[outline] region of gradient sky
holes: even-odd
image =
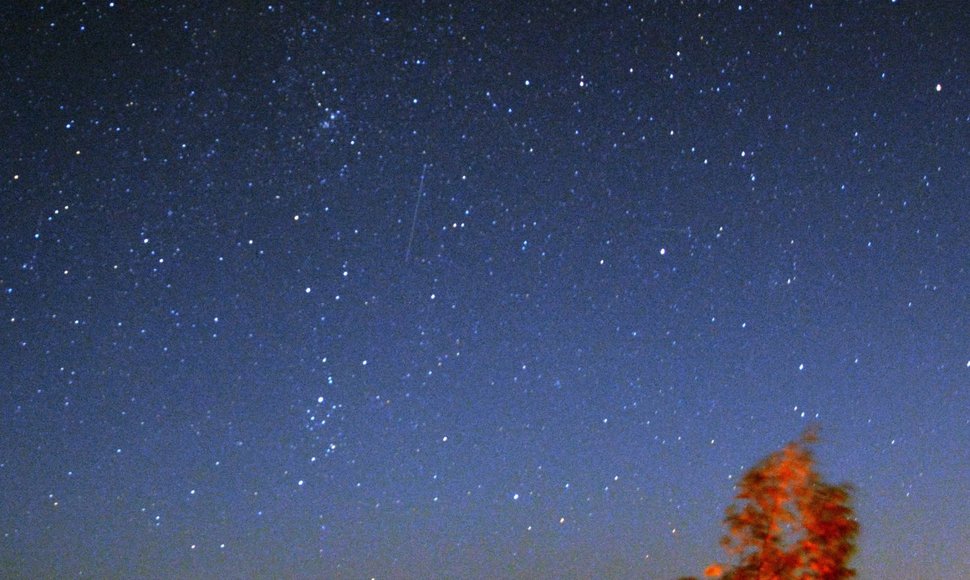
[[[98,1],[46,4],[9,2],[0,11],[0,479],[0,574],[6,577],[663,578],[700,573],[720,552],[721,518],[743,471],[817,420],[821,425],[820,466],[828,480],[855,483],[862,579],[963,578],[970,565],[970,13],[964,2],[612,3],[269,3],[228,6]]]

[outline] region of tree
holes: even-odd
[[[855,570],[847,566],[855,548],[855,540],[859,529],[851,504],[852,487],[847,484],[832,485],[825,482],[815,469],[815,461],[810,446],[817,442],[817,430],[809,429],[800,438],[762,460],[743,476],[738,485],[737,502],[726,510],[725,524],[728,531],[720,542],[728,554],[737,561],[733,567],[709,566],[707,574],[725,580],[748,580],[829,579],[838,580],[855,577]]]

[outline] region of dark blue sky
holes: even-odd
[[[244,8],[99,2],[4,7],[0,13],[0,289],[0,575],[7,577],[675,577],[720,558],[721,517],[744,470],[816,421],[822,425],[821,469],[829,480],[853,482],[862,531],[856,564],[863,578],[959,578],[968,568],[970,481],[970,14],[961,2],[725,3],[721,4],[393,3],[266,4]]]

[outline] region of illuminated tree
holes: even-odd
[[[746,473],[738,484],[737,502],[726,510],[725,524],[728,530],[721,543],[730,556],[738,561],[733,567],[710,566],[707,575],[728,580],[801,580],[816,579],[837,580],[855,577],[855,571],[847,565],[855,549],[855,540],[859,528],[851,506],[851,488],[848,484],[834,485],[826,483],[816,471],[814,457],[810,448],[817,440],[817,432],[810,428],[799,440],[768,456]]]

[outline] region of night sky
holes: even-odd
[[[231,3],[236,5],[99,2],[5,3],[0,12],[0,571],[3,577],[674,578],[720,559],[721,518],[743,471],[815,422],[821,424],[820,467],[827,480],[854,483],[861,534],[856,564],[863,579],[964,578],[970,561],[970,10],[963,2],[609,3]]]

